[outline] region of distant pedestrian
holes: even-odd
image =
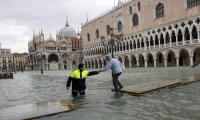
[[[68,78],[67,85],[66,83],[67,90],[69,90],[71,82],[72,82],[72,96],[77,96],[79,92],[80,95],[84,95],[85,93],[86,86],[85,81],[87,76],[90,76],[95,75],[99,73],[99,71],[92,71],[90,72],[84,69],[84,64],[80,63],[78,66],[78,69],[75,70],[71,72],[70,76]]]
[[[110,55],[106,55],[105,58],[107,62],[108,60],[108,62],[105,68],[100,69],[99,71],[102,72],[106,71],[110,69],[112,70],[112,79],[114,87],[116,92],[119,92],[123,87],[119,80],[118,81],[118,77],[122,74],[122,71],[121,62],[115,58],[111,58]],[[119,89],[118,87],[119,85]]]

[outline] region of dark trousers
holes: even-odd
[[[78,94],[79,93],[81,95],[85,95],[85,91],[79,92],[76,92],[72,91],[72,96],[77,96]]]
[[[118,81],[118,77],[122,74],[121,73],[113,74],[112,72],[113,84],[116,92],[119,92],[120,89],[123,88],[123,87],[119,80]],[[118,87],[119,85],[119,89]]]

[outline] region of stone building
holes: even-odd
[[[83,46],[84,62],[88,68],[98,68],[107,65],[102,55],[107,53],[111,53],[112,49],[111,44],[106,44],[111,38],[109,31],[110,27],[114,29],[114,33],[118,40],[114,41],[113,49],[114,57],[120,60],[127,67],[149,67],[184,66],[195,66],[200,64],[200,0],[127,0],[123,1],[119,0],[116,6],[91,20],[85,22],[82,26],[82,34]],[[104,36],[106,43],[103,45],[101,42],[101,36]]]
[[[29,43],[28,42],[28,47],[29,55],[26,59],[27,63],[27,69],[30,70],[41,70],[39,69],[48,70],[57,70],[72,69],[77,68],[77,64],[83,60],[82,49],[82,40],[79,39],[80,35],[78,32],[78,37],[75,30],[69,26],[67,19],[66,22],[65,27],[62,28],[56,35],[56,39],[54,39],[50,34],[49,38],[45,40],[44,37],[43,30],[42,30],[37,34],[36,35],[34,31],[33,33],[33,37]]]
[[[13,61],[11,53],[11,49],[9,49],[1,48],[1,42],[0,44],[0,71],[12,71],[13,65]]]
[[[26,70],[26,57],[28,57],[28,53],[14,53],[12,54],[13,58],[13,69],[18,71],[21,70],[19,71],[24,70],[22,71]]]

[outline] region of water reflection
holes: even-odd
[[[91,76],[87,78],[86,83],[87,84],[86,95],[82,96],[72,97],[71,92],[66,90],[66,82],[71,70],[67,71],[47,71],[41,76],[40,71],[36,72],[26,72],[22,73],[14,74],[14,79],[1,80],[0,89],[0,109],[8,107],[46,101],[57,100],[62,98],[76,104],[80,107],[78,110],[71,112],[52,116],[48,117],[40,118],[42,120],[67,120],[77,119],[88,120],[100,120],[104,119],[109,120],[123,119],[130,120],[128,119],[139,120],[147,119],[152,120],[163,120],[167,119],[174,120],[195,120],[200,118],[200,86],[200,82],[197,82],[182,86],[170,89],[166,89],[151,93],[141,97],[131,96],[125,93],[116,94],[110,90],[113,88],[112,81],[110,71],[102,73],[96,76]],[[172,80],[189,76],[194,75],[200,74],[200,67],[191,68],[189,67],[168,67],[166,68],[127,68],[119,78],[119,79],[123,84],[125,86],[130,85],[157,80]]]

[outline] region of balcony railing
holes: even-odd
[[[118,54],[130,53],[131,52],[141,51],[155,49],[159,49],[159,45],[156,45],[154,49],[154,46],[149,46],[151,47],[147,46],[146,49],[144,47],[140,48],[136,48],[138,49],[134,48],[129,50],[115,51],[114,53],[115,55]],[[180,46],[191,44],[190,43],[190,40],[185,40],[187,41],[182,42],[184,41],[177,42],[177,45],[176,42],[171,43],[171,47]],[[170,47],[170,43],[165,43],[167,44],[160,44],[160,48],[169,48]],[[95,55],[91,56],[85,56],[84,59],[87,59],[99,57],[99,55]],[[197,44],[198,43],[198,39],[193,39],[192,42],[191,40],[192,44]]]

